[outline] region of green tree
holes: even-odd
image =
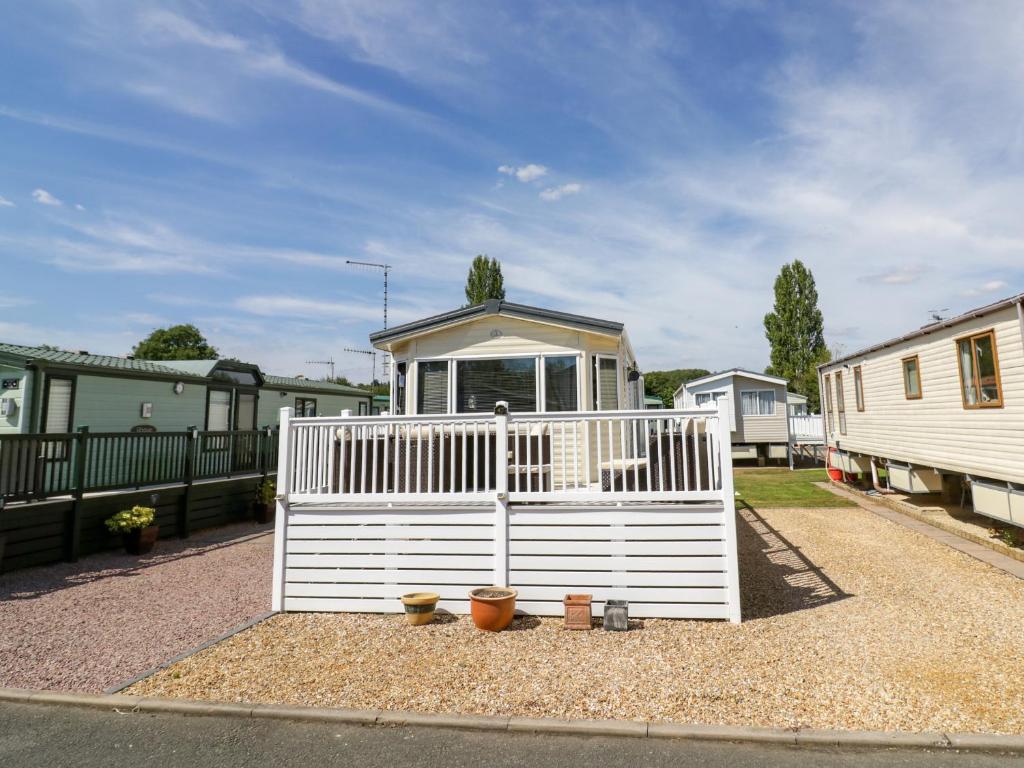
[[[808,396],[808,406],[813,411],[820,411],[820,396],[816,366],[831,359],[824,337],[823,317],[818,305],[818,295],[813,275],[800,260],[796,260],[791,264],[784,264],[774,284],[775,303],[773,311],[764,316],[765,334],[771,347],[770,365],[765,373],[786,378],[789,382],[790,390]]]
[[[662,400],[666,408],[673,408],[673,395],[680,385],[692,380],[709,374],[708,370],[695,368],[644,372],[644,379],[645,395],[656,396]]]
[[[200,360],[217,359],[218,351],[210,345],[196,326],[191,324],[180,324],[166,328],[156,329],[134,347],[132,353],[135,358],[145,360]]]
[[[500,262],[495,258],[489,258],[485,255],[477,255],[474,259],[468,274],[465,289],[466,298],[469,306],[479,304],[491,299],[504,300],[505,293]]]

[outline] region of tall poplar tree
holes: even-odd
[[[823,317],[818,305],[818,295],[813,275],[800,260],[796,260],[791,264],[784,264],[774,284],[775,303],[773,311],[764,317],[765,333],[771,347],[771,364],[765,373],[788,379],[790,390],[808,396],[808,406],[813,411],[820,411],[820,396],[816,367],[829,360],[830,355],[824,339]]]
[[[474,259],[468,274],[465,289],[465,293],[468,305],[480,304],[490,299],[504,300],[505,293],[500,262],[495,258],[489,258],[485,255],[477,255]]]

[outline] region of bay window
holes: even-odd
[[[544,380],[545,410],[550,412],[557,411],[578,411],[578,391],[577,356],[550,356],[544,358]]]
[[[533,412],[537,410],[537,360],[532,358],[516,358],[465,360],[456,361],[456,399],[454,411],[461,413],[481,413],[492,412],[497,401],[508,401],[510,412]]]

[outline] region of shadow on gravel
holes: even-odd
[[[844,591],[794,545],[773,528],[767,522],[755,509],[744,503],[738,506],[738,548],[742,611],[744,620],[770,617],[819,607],[853,596]]]
[[[239,524],[200,532],[189,539],[159,539],[153,552],[144,556],[134,556],[121,552],[105,552],[87,556],[75,563],[60,563],[18,570],[0,575],[0,601],[31,600],[46,594],[104,579],[137,577],[141,575],[149,568],[173,561],[205,555],[210,552],[232,546],[253,537],[273,533],[273,524],[259,525]]]

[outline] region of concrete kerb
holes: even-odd
[[[586,736],[676,739],[774,744],[799,747],[939,749],[1024,754],[1024,735],[885,732],[773,728],[742,726],[679,724],[655,722],[603,720],[572,720],[349,709],[301,707],[138,697],[106,694],[86,694],[6,688],[0,688],[0,701],[28,705],[65,706],[101,709],[123,713],[170,714],[193,716],[249,717],[294,721],[355,724],[367,726],[411,726]]]

